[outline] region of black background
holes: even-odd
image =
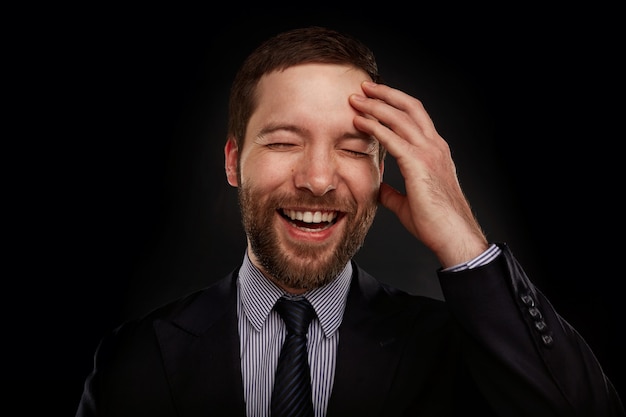
[[[10,400],[24,412],[73,415],[99,338],[122,320],[142,314],[165,301],[211,283],[226,274],[242,259],[245,241],[239,221],[235,190],[226,183],[223,164],[228,89],[237,66],[260,41],[280,30],[309,24],[326,25],[360,36],[375,51],[385,81],[420,98],[453,151],[461,182],[490,240],[508,242],[529,275],[590,344],[619,391],[625,390],[622,285],[622,164],[618,149],[623,141],[620,53],[622,47],[614,10],[511,5],[506,11],[475,7],[425,6],[416,3],[409,9],[382,10],[338,6],[252,8],[233,4],[218,12],[207,8],[87,8],[21,11],[6,17],[13,22],[4,56],[6,94],[4,171],[5,241],[5,366],[1,373]],[[357,261],[380,279],[412,291],[439,297],[433,256],[410,237],[383,207]],[[386,180],[402,187],[392,158],[387,165]]]

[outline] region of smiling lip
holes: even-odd
[[[303,211],[287,209],[282,209],[282,214],[292,220],[297,221],[301,221],[305,223],[310,223],[333,222],[337,217],[339,212],[333,211],[320,210],[314,211]]]
[[[324,230],[336,223],[336,221],[340,214],[340,212],[331,210],[304,210],[280,209],[279,212],[282,216],[284,218],[297,228],[308,231],[317,231]]]

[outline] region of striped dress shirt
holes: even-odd
[[[246,252],[239,273],[237,287],[238,302],[237,306],[241,364],[247,417],[270,417],[270,402],[280,350],[286,335],[286,328],[278,313],[273,310],[274,303],[282,296],[289,296],[283,290],[267,279],[262,274],[251,262]],[[299,297],[305,297],[314,307],[317,317],[313,319],[307,334],[307,344],[311,375],[313,402],[316,417],[324,417],[333,386],[339,337],[338,329],[341,323],[352,274],[352,266],[349,262],[335,280],[323,287],[312,290]],[[499,255],[500,249],[494,244],[486,251],[470,262],[452,267],[446,270],[455,271],[480,266],[492,261]]]

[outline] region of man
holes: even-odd
[[[586,343],[534,286],[505,244],[487,241],[460,186],[447,142],[440,136],[419,100],[381,83],[373,54],[357,40],[325,28],[310,27],[282,33],[265,42],[249,56],[236,76],[231,91],[228,136],[224,149],[227,182],[238,189],[242,219],[248,242],[242,264],[216,284],[153,311],[141,319],[129,321],[104,338],[96,352],[94,370],[87,379],[77,415],[127,416],[270,416],[279,357],[287,331],[280,314],[273,308],[279,299],[309,301],[316,314],[305,333],[311,391],[308,395],[315,416],[416,416],[473,414],[511,416],[625,416],[621,400]],[[443,267],[437,272],[446,302],[406,293],[378,282],[352,260],[371,226],[379,203],[394,212],[407,230],[433,252]],[[404,178],[406,194],[399,193],[383,182],[386,152],[395,158]]]

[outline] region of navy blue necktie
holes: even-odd
[[[271,400],[271,417],[313,417],[312,394],[307,349],[307,333],[308,327],[315,314],[314,309],[306,299],[292,300],[280,298],[274,308],[281,316],[287,327],[287,335],[281,350],[276,373],[274,387]]]

